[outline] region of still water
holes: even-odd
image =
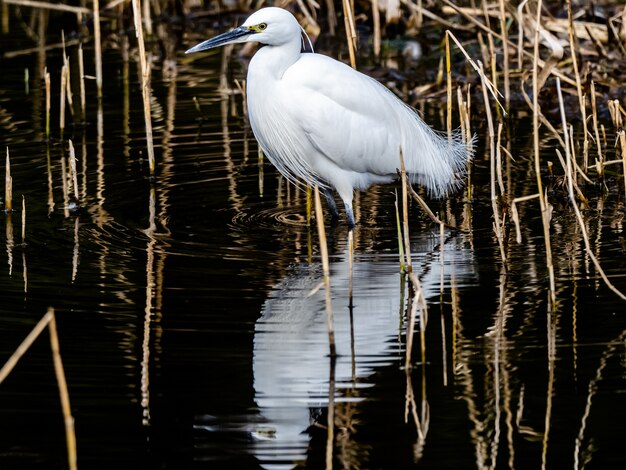
[[[399,269],[393,186],[376,187],[357,196],[352,308],[350,304],[346,227],[328,227],[332,299],[338,356],[334,363],[329,357],[324,290],[315,290],[322,278],[316,230],[306,225],[306,191],[287,184],[267,162],[259,162],[257,148],[243,116],[242,101],[234,80],[245,78],[245,61],[234,54],[225,68],[221,51],[191,63],[180,53],[199,36],[174,49],[176,62],[154,59],[152,104],[157,160],[156,182],[149,181],[135,51],[115,35],[105,47],[104,101],[98,106],[93,81],[88,81],[85,125],[70,116],[62,140],[58,125],[59,81],[63,53],[57,48],[6,54],[37,46],[18,26],[4,37],[0,94],[0,144],[10,152],[15,212],[2,217],[0,264],[0,364],[8,358],[50,306],[56,310],[61,350],[75,422],[79,468],[325,468],[328,451],[329,406],[334,425],[331,449],[335,468],[624,468],[623,440],[626,433],[626,305],[605,287],[587,254],[573,213],[555,189],[552,230],[557,292],[557,306],[550,307],[543,239],[536,200],[520,205],[523,243],[516,244],[513,226],[507,243],[508,271],[503,268],[492,226],[488,155],[484,150],[485,124],[478,118],[473,124],[480,141],[473,174],[474,200],[466,205],[462,194],[431,206],[467,232],[440,231],[415,207],[410,207],[412,260],[427,300],[427,315],[416,318],[413,353],[406,368],[409,288]],[[48,339],[42,334],[0,388],[0,468],[65,468],[67,461],[63,420]],[[626,291],[622,191],[613,178],[606,193],[590,188],[590,208],[584,211],[592,248],[613,284]],[[535,192],[528,118],[521,116],[509,120],[508,145],[514,159],[506,162],[506,191],[516,197]],[[64,196],[63,176],[68,164],[68,138],[76,149],[80,209]],[[46,143],[42,70],[46,65],[52,80],[52,140]],[[420,103],[429,122],[443,129],[440,99]],[[553,159],[556,142],[547,137],[541,142],[547,158]],[[26,206],[25,241],[22,237],[22,195]],[[67,47],[71,64],[76,63],[76,46]],[[60,40],[60,32],[50,28],[50,44]],[[87,75],[94,67],[86,48]]]

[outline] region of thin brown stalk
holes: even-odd
[[[63,135],[65,126],[65,108],[66,94],[67,66],[68,65],[64,64],[61,69],[61,78],[60,101],[60,107],[59,124],[61,139],[63,139]]]
[[[44,2],[32,0],[3,0],[3,3],[16,5],[30,7],[38,9],[44,9],[51,10],[68,12],[77,14],[90,14],[91,10],[85,7],[72,6],[60,3],[54,3]]]
[[[72,184],[72,188],[74,192],[74,196],[77,203],[80,201],[78,181],[76,162],[77,160],[75,154],[75,150],[73,144],[71,140],[69,140],[69,158],[70,176],[70,180]]]
[[[575,212],[578,223],[582,233],[586,251],[588,255],[592,260],[597,271],[609,289],[611,290],[622,299],[626,301],[626,296],[612,284],[604,272],[599,261],[593,251],[590,244],[585,224],[574,194],[572,155],[571,154],[569,143],[566,147],[567,170],[566,175],[568,187],[568,192],[570,200]],[[560,82],[557,78],[557,93],[559,100],[560,111],[563,130],[565,137],[564,141],[569,142],[568,135],[568,129],[561,90]]]
[[[404,253],[402,232],[401,221],[399,213],[398,200],[397,190],[395,193],[395,208],[397,228],[398,244],[399,253],[400,273],[406,273],[405,264]]]
[[[505,0],[499,0],[500,16],[500,27],[502,38],[503,66],[502,75],[503,73],[504,86],[505,108],[507,112],[509,111],[510,99],[510,82],[509,59],[508,34],[506,23],[507,23],[507,19],[505,9]]]
[[[78,50],[79,79],[80,94],[81,116],[81,121],[86,121],[86,99],[85,84],[84,61],[84,57],[82,43],[80,43]]]
[[[330,277],[328,252],[323,215],[318,186],[316,185],[314,190],[315,210],[320,248],[320,254],[322,263],[324,278],[324,284],[326,295],[326,314],[330,353],[331,357],[336,356],[333,313],[330,294]]]
[[[540,23],[541,19],[542,0],[538,0],[536,22],[537,28],[535,32],[532,75],[533,79],[533,124],[534,152],[535,172],[542,217],[542,221],[546,251],[546,262],[549,275],[550,289],[550,298],[552,303],[556,304],[556,289],[550,237],[550,213],[544,192],[541,176],[539,137],[539,119],[540,111],[538,101],[539,88],[538,83],[538,70]]]
[[[45,119],[46,139],[49,140],[50,136],[50,121],[51,99],[51,93],[50,74],[45,67],[44,71],[45,93],[45,100],[46,98],[45,107]]]
[[[624,180],[623,179],[625,194],[625,205],[626,203],[626,132],[623,128],[618,131],[618,139],[620,143],[622,159]]]
[[[448,140],[451,141],[452,139],[452,90],[451,69],[450,46],[449,39],[449,35],[446,33],[445,40],[446,68],[446,81],[447,103],[446,125],[448,136]]]
[[[400,164],[402,184],[403,228],[403,233],[405,249],[406,267],[407,273],[412,273],[412,267],[408,220],[408,202],[407,189],[408,185],[402,149],[400,148],[399,154],[400,158]]]
[[[100,16],[99,0],[93,0],[93,13],[94,35],[94,49],[96,73],[96,84],[98,100],[101,100],[103,95],[102,93],[103,83],[102,60],[101,39]]]
[[[593,124],[596,142],[597,152],[596,168],[597,170],[598,176],[602,177],[604,172],[602,162],[603,162],[602,145],[599,132],[596,101],[595,84],[592,79],[590,87],[591,99]]]
[[[152,178],[155,174],[155,161],[151,115],[150,100],[150,66],[147,60],[146,55],[141,16],[140,4],[139,0],[132,0],[135,30],[138,41],[141,70],[142,92],[144,111],[144,118],[146,133],[147,148],[149,165],[149,171]]]
[[[355,25],[354,14],[350,1],[351,0],[342,0],[343,9],[344,17],[344,23],[346,34],[347,40],[351,66],[356,70],[356,39],[357,37]]]
[[[57,331],[54,311],[51,307],[48,311],[51,316],[49,323],[50,340],[55,373],[59,389],[61,402],[65,425],[67,451],[68,455],[68,467],[72,470],[77,470],[76,438],[75,434],[74,421],[71,411],[69,396],[63,365],[60,353],[59,341]]]
[[[521,245],[522,239],[521,233],[519,216],[517,208],[517,203],[537,198],[540,197],[538,193],[532,194],[534,195],[525,196],[513,199],[511,203],[511,217],[515,225],[516,233],[516,242]]]
[[[10,213],[13,209],[12,204],[12,179],[10,165],[10,161],[9,150],[7,146],[6,156],[5,177],[5,206],[4,208],[6,213]]]
[[[22,195],[22,227],[21,234],[22,246],[26,246],[26,210],[25,197],[26,196]]]

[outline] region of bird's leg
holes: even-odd
[[[331,222],[333,225],[336,224],[340,217],[336,202],[335,201],[332,192],[331,188],[323,188],[322,191],[327,200],[328,206],[330,210],[331,214]]]
[[[345,203],[345,209],[348,226],[349,231],[352,232],[355,227],[355,220],[353,211],[352,206],[350,203]]]

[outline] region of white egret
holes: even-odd
[[[363,190],[376,183],[387,183],[396,179],[400,161],[399,153],[402,148],[407,173],[413,182],[424,185],[433,196],[441,197],[460,185],[466,164],[473,151],[456,135],[451,139],[434,131],[410,108],[379,82],[330,57],[318,54],[301,52],[302,29],[293,15],[284,9],[268,7],[256,11],[239,27],[201,43],[185,52],[192,53],[232,43],[257,42],[264,45],[251,59],[247,75],[247,105],[251,127],[262,150],[283,175],[293,181],[301,180],[312,185],[318,184],[327,198],[334,219],[338,218],[338,210],[332,194],[333,187],[344,203],[349,230],[355,226],[352,202],[354,188]]]

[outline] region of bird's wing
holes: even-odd
[[[297,62],[287,70],[282,79],[285,93],[284,98],[290,101],[285,109],[289,110],[291,120],[295,121],[304,132],[311,145],[321,154],[343,169],[360,173],[371,173],[381,175],[394,174],[399,165],[398,148],[400,144],[400,135],[397,107],[404,106],[390,91],[374,80],[331,58],[316,54],[303,54]]]

